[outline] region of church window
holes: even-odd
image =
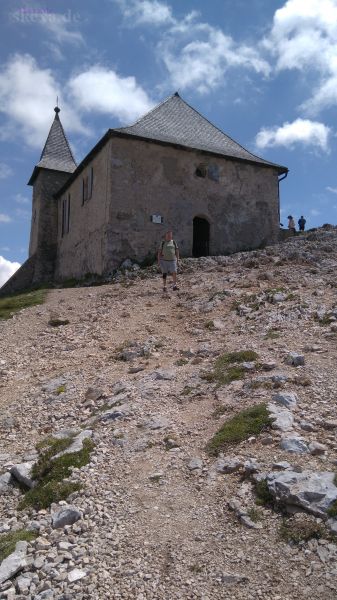
[[[93,187],[93,167],[90,167],[88,174],[84,177],[83,176],[82,185],[82,206],[87,200],[91,199],[92,195]]]
[[[202,178],[206,178],[207,174],[207,165],[203,164],[201,164],[196,168],[195,175],[198,177]]]
[[[65,234],[69,233],[70,223],[70,194],[68,194],[62,201],[62,238]]]

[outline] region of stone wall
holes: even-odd
[[[69,187],[64,195],[58,199],[58,230],[57,239],[58,249],[55,275],[57,280],[69,278],[78,278],[88,273],[103,274],[103,258],[106,252],[106,228],[108,219],[110,198],[109,192],[110,147],[108,143],[94,158],[92,162],[84,169]],[[68,194],[70,198],[70,212],[69,233],[62,234],[62,203]],[[92,196],[83,203],[82,192],[83,179],[90,176],[90,168],[93,168],[93,177]]]
[[[278,170],[181,149],[129,138],[113,137],[71,185],[67,191],[71,199],[70,231],[62,237],[60,226],[62,215],[62,198],[59,199],[58,216],[58,250],[56,276],[60,279],[82,276],[90,272],[99,274],[108,272],[117,267],[126,257],[142,262],[148,255],[153,257],[167,228],[172,228],[180,249],[182,256],[191,256],[193,240],[193,217],[200,216],[210,223],[210,238],[209,253],[213,255],[231,253],[244,249],[256,248],[263,244],[277,241],[279,229]],[[92,165],[94,170],[93,197],[82,205],[82,180]],[[151,215],[160,215],[164,221],[160,224],[151,222]]]

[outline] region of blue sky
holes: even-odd
[[[176,90],[190,104],[244,147],[268,160],[287,166],[291,172],[281,184],[281,220],[286,225],[289,212],[298,219],[302,213],[306,218],[308,227],[337,222],[337,0],[208,0],[99,0],[2,0],[0,7],[1,38],[0,99],[0,285],[26,259],[30,232],[31,190],[26,184],[38,160],[54,116],[53,109],[58,95],[62,122],[78,162],[82,159],[107,129],[130,123]]]

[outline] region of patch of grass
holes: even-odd
[[[213,331],[215,328],[213,320],[209,320],[205,322],[204,327],[209,330]]]
[[[264,337],[264,339],[278,339],[280,337],[280,333],[276,331],[269,330]]]
[[[332,518],[337,516],[337,500],[335,500],[335,501],[331,503],[327,511],[328,516]],[[335,482],[334,480],[334,482],[336,486],[336,481]],[[336,476],[335,475],[335,480],[336,480]]]
[[[11,296],[0,298],[0,320],[5,320],[11,318],[13,314],[25,308],[41,304],[45,301],[47,290],[45,289],[42,289],[22,294],[18,294]]]
[[[292,542],[296,544],[307,541],[311,539],[327,538],[327,530],[323,525],[310,520],[311,521],[303,519],[299,520],[292,519],[286,520],[284,519],[280,527],[279,532],[281,539],[288,543]]]
[[[255,523],[261,520],[262,518],[262,514],[261,510],[260,510],[255,507],[251,507],[247,512],[247,516]]]
[[[56,394],[59,395],[63,393],[65,393],[66,389],[66,385],[62,384],[64,385],[60,385],[56,390]]]
[[[251,350],[244,350],[242,351],[224,353],[223,355],[219,356],[215,363],[213,371],[202,374],[202,378],[208,381],[217,383],[217,386],[225,385],[235,380],[242,379],[245,374],[245,370],[239,363],[254,361],[258,359],[258,354]]]
[[[36,487],[27,491],[18,506],[20,510],[31,506],[37,510],[48,507],[51,503],[66,499],[73,492],[81,489],[81,484],[63,480],[71,475],[72,468],[80,468],[88,463],[90,459],[90,454],[94,446],[93,442],[88,439],[84,440],[82,449],[78,452],[69,453],[54,459],[55,455],[69,447],[73,441],[72,437],[62,439],[50,438],[42,442],[38,445],[38,449],[42,451],[38,460],[34,465],[32,469],[32,477],[37,483]]]
[[[93,443],[90,439],[83,440],[83,448],[78,452],[68,453],[54,459],[51,457],[58,453],[58,451],[51,456],[49,452],[44,453],[33,467],[32,472],[32,476],[34,480],[41,481],[45,484],[54,481],[59,482],[71,475],[71,469],[75,467],[80,468],[88,463],[90,459],[90,454],[93,449]],[[57,440],[61,442],[66,440]],[[69,445],[62,449],[69,447]]]
[[[38,536],[38,532],[36,532],[23,529],[15,531],[0,535],[0,563],[8,556],[15,551],[15,547],[17,542],[21,541],[25,541],[30,542]]]
[[[185,358],[182,358],[178,359],[175,363],[176,366],[183,366],[187,364],[188,364],[188,360],[184,359]]]
[[[39,485],[27,492],[18,505],[18,509],[22,510],[29,507],[32,507],[37,510],[48,508],[52,503],[56,503],[62,500],[66,500],[71,493],[78,491],[82,488],[81,484],[72,482],[63,482],[51,481],[45,485]]]
[[[257,505],[264,506],[269,506],[274,504],[274,500],[272,495],[269,490],[267,483],[268,482],[264,479],[261,480],[255,483],[256,503]]]
[[[63,326],[68,324],[71,322],[67,319],[55,318],[51,318],[48,323],[50,326],[55,327]]]
[[[193,387],[186,385],[183,389],[181,393],[181,395],[188,395],[192,393],[193,391]]]
[[[254,406],[239,413],[225,423],[210,441],[207,446],[208,453],[217,455],[223,449],[230,445],[239,443],[247,439],[251,436],[259,434],[271,426],[271,421],[266,404],[262,403]]]

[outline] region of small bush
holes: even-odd
[[[53,503],[57,503],[61,500],[66,500],[71,493],[78,491],[82,488],[81,484],[72,482],[63,482],[51,481],[45,485],[39,485],[27,492],[18,505],[19,511],[32,506],[35,510],[39,510],[47,508]]]
[[[256,508],[257,507],[251,507],[247,512],[248,517],[255,523],[261,520],[262,518],[262,514],[261,510]]]
[[[217,454],[224,448],[230,445],[239,443],[249,438],[250,436],[259,434],[271,425],[271,420],[265,403],[263,403],[252,407],[239,413],[225,423],[210,441],[207,446],[208,451],[212,454]]]
[[[284,520],[280,527],[279,533],[281,538],[282,539],[287,542],[292,542],[296,544],[307,541],[314,538],[315,539],[325,538],[329,535],[326,529],[323,525],[308,519],[307,514],[302,517],[304,518]]]
[[[83,448],[78,452],[68,453],[54,459],[52,458],[56,453],[51,456],[48,452],[41,456],[38,462],[33,466],[32,473],[32,478],[43,482],[44,484],[53,481],[59,482],[71,475],[71,468],[80,468],[88,463],[90,459],[90,454],[93,448],[93,441],[86,439],[83,443]],[[57,440],[61,442],[65,440]]]
[[[48,323],[50,326],[55,327],[63,326],[68,324],[71,322],[67,319],[55,318],[51,318]]]
[[[327,511],[328,516],[332,518],[337,516],[337,500],[335,500],[335,501],[331,503]],[[336,486],[336,482],[335,480],[335,484]]]
[[[25,541],[30,542],[38,536],[37,532],[30,531],[23,529],[19,530],[0,535],[0,563],[8,556],[15,551],[15,547],[17,542],[21,541]]]
[[[244,350],[242,351],[225,353],[217,358],[212,372],[202,374],[202,378],[208,381],[217,383],[217,386],[225,385],[235,380],[242,379],[245,374],[245,370],[239,363],[254,361],[258,359],[258,354],[251,350]]]
[[[274,504],[274,500],[272,495],[269,490],[266,479],[262,479],[262,480],[255,483],[256,503],[257,505],[264,506],[269,506]]]
[[[41,304],[45,301],[47,290],[42,289],[22,294],[18,294],[11,296],[0,298],[0,320],[10,319],[13,315],[13,314],[21,310],[32,306]]]

